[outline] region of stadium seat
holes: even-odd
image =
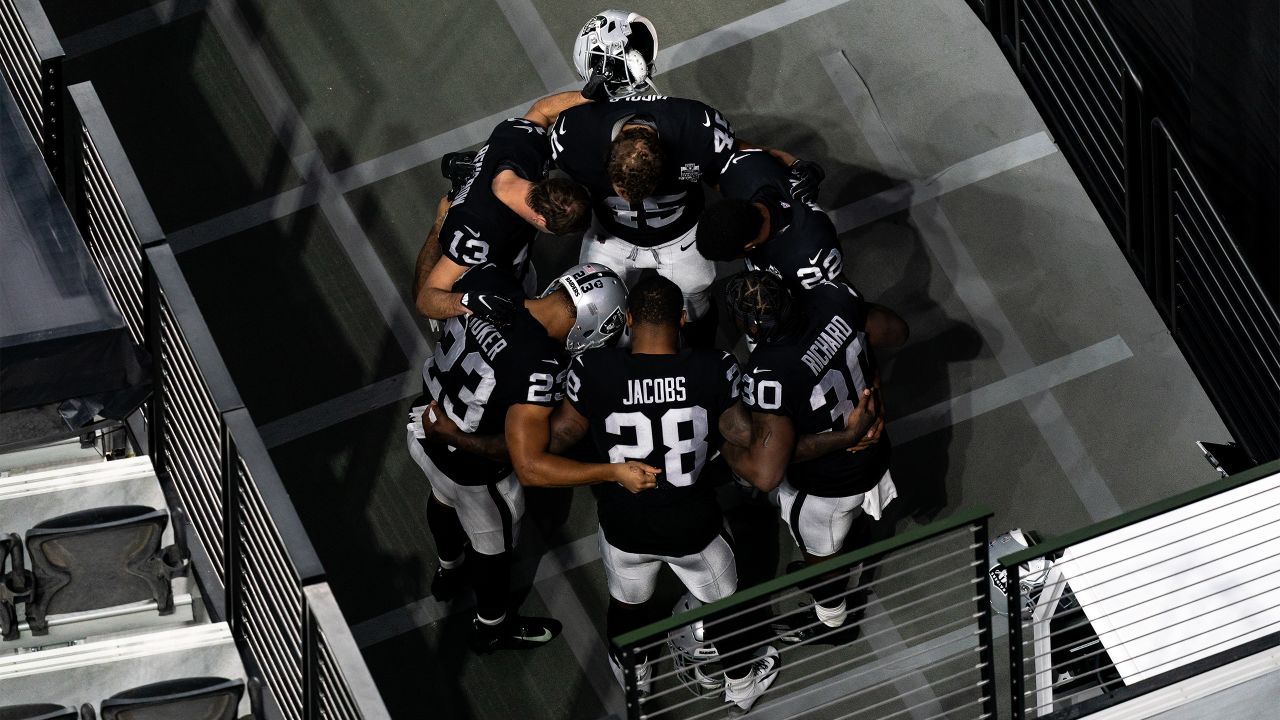
[[[55,704],[40,703],[42,704],[31,704],[0,706],[0,720],[81,720],[80,712],[73,708]]]
[[[0,640],[12,640],[17,638],[19,633],[18,623],[17,604],[27,602],[30,596],[33,584],[32,575],[24,566],[22,541],[15,533],[0,537]]]
[[[48,615],[81,612],[148,600],[154,601],[161,616],[174,611],[172,579],[186,572],[189,560],[180,543],[161,549],[161,538],[168,522],[168,513],[150,507],[130,505],[99,508],[70,513],[42,522],[27,532],[26,541],[36,585],[27,606],[27,620],[34,636],[48,633]]]
[[[235,720],[244,690],[244,681],[216,677],[195,677],[158,682],[117,693],[100,705],[100,717],[104,720]]]

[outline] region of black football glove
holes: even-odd
[[[581,90],[581,95],[586,99],[598,102],[605,102],[610,99],[607,91],[605,85],[606,80],[605,76],[599,73],[593,73],[590,78]]]
[[[516,311],[516,305],[508,298],[498,295],[490,294],[464,293],[460,299],[461,305],[475,315],[499,327],[507,326],[511,321]]]
[[[474,160],[477,153],[472,151],[447,153],[441,158],[441,171],[443,176],[450,180],[451,188],[447,196],[450,201],[454,199],[459,191],[475,172]]]
[[[822,180],[826,177],[823,169],[817,162],[798,159],[790,165],[790,191],[793,198],[798,202],[807,204],[816,201]]]

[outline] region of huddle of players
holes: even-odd
[[[713,488],[701,478],[707,462],[718,449],[737,475],[764,492],[776,491],[782,515],[807,563],[840,553],[863,506],[877,508],[892,496],[873,348],[904,343],[907,327],[893,312],[865,301],[842,277],[843,259],[832,223],[813,202],[821,171],[780,151],[748,148],[716,110],[697,101],[651,95],[588,99],[583,92],[544,97],[522,118],[503,121],[459,174],[419,257],[415,293],[420,312],[444,323],[436,350],[423,366],[424,393],[410,417],[408,449],[432,484],[427,517],[440,556],[431,591],[443,601],[457,593],[467,567],[477,603],[470,644],[476,652],[541,646],[560,634],[555,619],[520,616],[508,607],[511,557],[524,509],[522,488],[591,485],[598,505],[600,549],[609,587],[608,635],[617,636],[655,621],[665,610],[650,602],[662,564],[671,568],[696,600],[710,603],[737,591],[737,566]],[[781,662],[775,647],[754,647],[732,619],[705,626],[721,660],[723,679],[699,672],[696,679],[745,711],[772,684]],[[811,610],[781,618],[775,629],[783,642],[834,642],[849,613],[848,587],[824,577]],[[749,270],[731,278],[725,300],[734,322],[755,346],[744,370],[730,353],[712,349],[717,317],[708,289],[715,276],[714,262],[746,257]],[[555,278],[537,298],[527,252],[536,233],[564,234],[585,231],[578,265]],[[582,462],[559,455],[586,437],[601,462]],[[636,665],[636,686],[648,692],[651,654]],[[724,198],[704,208],[703,183],[717,187]],[[604,13],[582,31],[604,32]],[[630,346],[613,346],[626,325]],[[552,163],[569,177],[548,178]]]

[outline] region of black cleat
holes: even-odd
[[[815,612],[810,611],[795,613],[775,618],[770,627],[778,641],[790,645],[802,644],[815,645],[844,645],[852,643],[859,637],[861,628],[855,619],[852,623],[847,619],[841,626],[831,627],[819,620]]]
[[[559,621],[549,618],[516,616],[512,615],[497,625],[489,626],[474,618],[470,639],[470,648],[478,654],[487,654],[496,650],[511,649],[534,649],[547,644],[561,633],[562,625]]]
[[[438,564],[433,576],[430,589],[433,597],[440,602],[447,602],[456,597],[466,579],[466,568],[462,564],[450,569]]]

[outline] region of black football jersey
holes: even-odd
[[[790,171],[765,150],[736,151],[721,175],[719,189],[724,197],[763,203],[770,211],[770,226],[768,240],[750,251],[747,258],[748,268],[768,271],[789,283],[796,290],[810,290],[823,281],[843,281],[843,255],[834,225],[827,215],[815,204],[800,203],[791,198],[789,185]]]
[[[732,355],[714,349],[685,349],[674,355],[641,355],[613,347],[586,352],[572,361],[564,390],[571,404],[589,421],[591,441],[603,459],[616,463],[634,459],[662,469],[655,488],[634,494],[615,482],[593,485],[602,531],[611,545],[627,552],[682,556],[700,551],[722,530],[722,518],[711,483],[699,482],[706,461],[722,441],[718,430],[719,415],[736,401],[739,367]]]
[[[439,238],[444,256],[461,265],[474,266],[492,262],[502,267],[513,267],[520,274],[537,231],[495,196],[491,188],[494,177],[503,170],[510,169],[525,180],[536,182],[544,178],[551,162],[549,145],[543,128],[525,119],[506,119],[496,127],[483,147],[476,153],[474,172],[461,188],[450,205]]]
[[[433,399],[463,431],[485,435],[503,433],[507,409],[514,403],[528,403],[552,407],[561,400],[564,373],[569,359],[562,346],[523,307],[524,295],[521,285],[508,269],[489,263],[469,269],[453,286],[454,292],[475,292],[501,295],[510,299],[519,307],[511,324],[500,328],[474,315],[448,318],[432,356],[423,363],[424,397],[415,402],[415,407]],[[506,477],[512,471],[509,464],[499,463],[440,444],[422,442],[423,448],[438,468],[459,485],[485,485]]]
[[[875,378],[874,359],[865,335],[867,304],[850,285],[823,281],[802,296],[804,318],[799,330],[780,340],[758,344],[743,371],[742,400],[751,411],[787,416],[793,422],[797,436],[844,429],[846,419],[857,403],[862,392]],[[887,468],[889,442],[884,439],[857,454],[841,450],[804,462],[791,464],[787,469],[787,480],[799,490],[822,497],[840,497],[866,492],[876,485]]]
[[[555,163],[571,177],[586,187],[591,195],[594,215],[603,228],[614,236],[641,247],[655,247],[674,240],[695,226],[705,203],[702,182],[715,185],[736,144],[731,126],[716,110],[696,100],[647,95],[584,104],[561,113],[551,132],[551,150]],[[657,130],[665,155],[666,171],[653,196],[636,203],[629,203],[614,193],[607,168],[610,143],[627,122],[647,122]]]

